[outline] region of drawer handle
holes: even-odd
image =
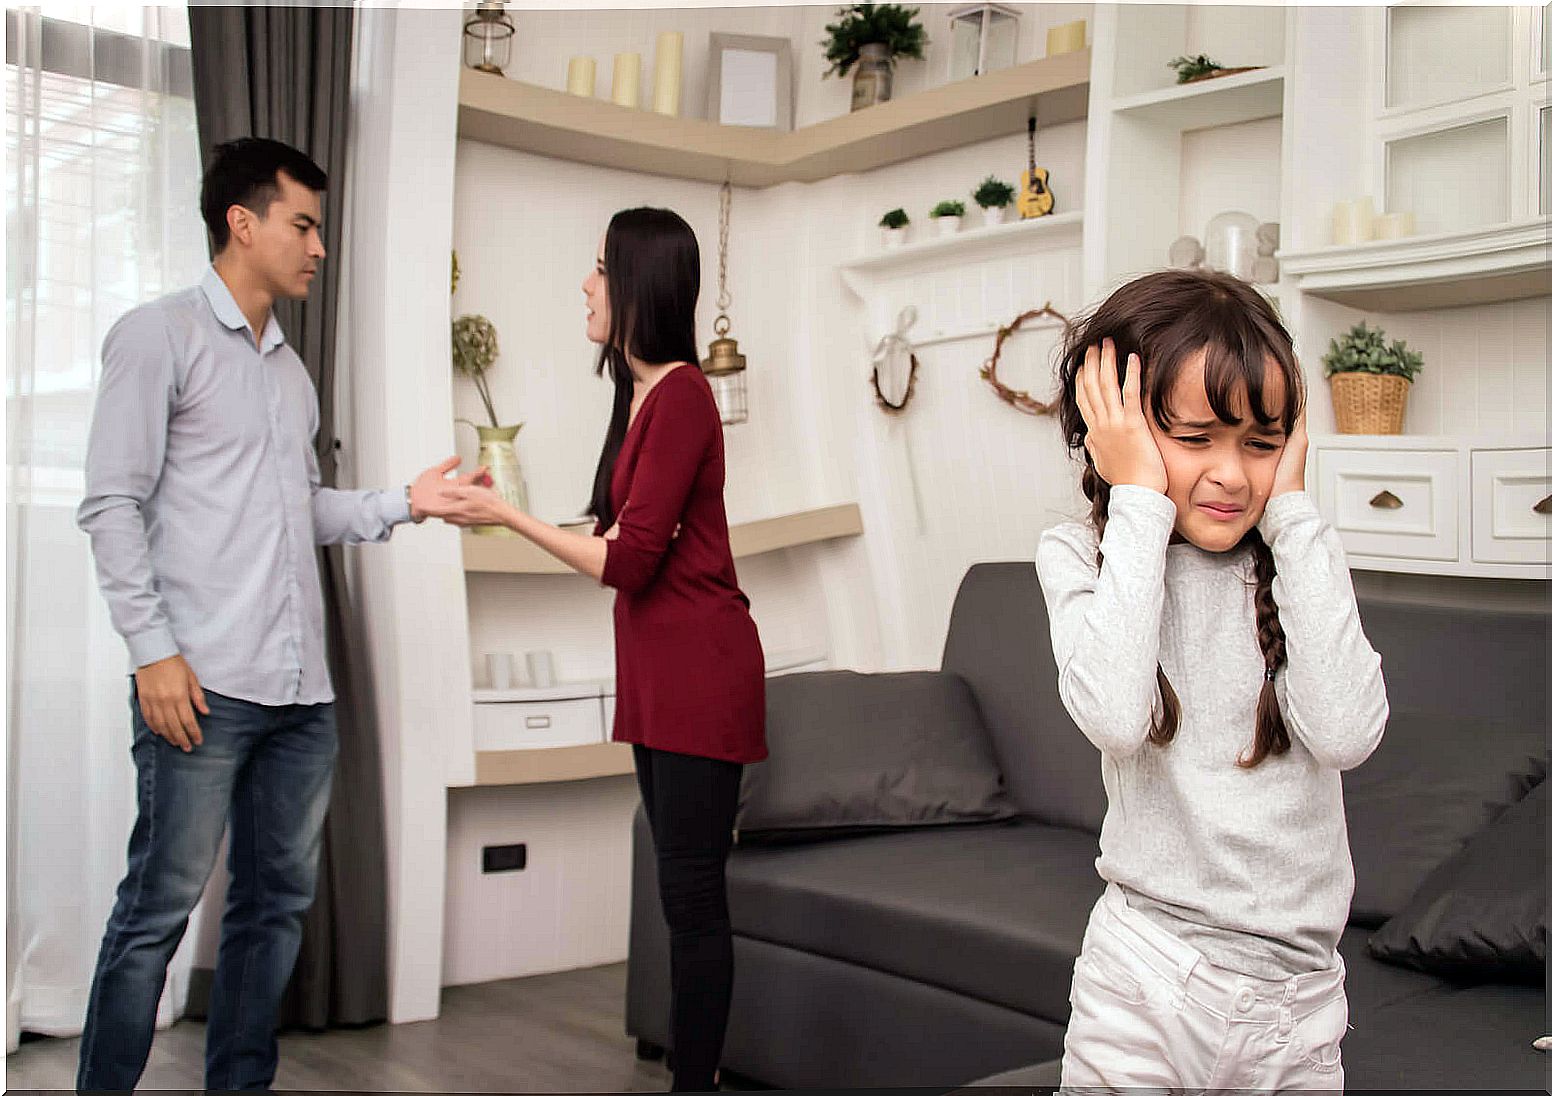
[[[542,729],[549,728],[551,724],[551,718],[548,716],[529,716],[525,718],[525,726],[530,729]]]
[[[1369,505],[1374,508],[1388,510],[1394,510],[1402,508],[1404,504],[1400,498],[1388,490],[1383,490],[1369,500]]]
[[[1543,515],[1552,514],[1552,495],[1548,495],[1542,499],[1532,507],[1534,512]]]

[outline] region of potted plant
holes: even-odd
[[[1421,354],[1408,349],[1404,341],[1387,343],[1382,328],[1370,329],[1362,321],[1339,338],[1331,340],[1330,347],[1322,359],[1331,387],[1338,432],[1350,434],[1402,434],[1407,395],[1413,379],[1423,366]]]
[[[929,215],[935,222],[938,235],[943,236],[950,235],[958,231],[965,211],[964,202],[956,200],[945,200],[939,202],[930,210]]]
[[[989,174],[974,191],[972,197],[983,212],[985,224],[994,225],[1003,223],[1007,208],[1013,201],[1015,194],[1014,187]]]
[[[451,336],[452,361],[455,371],[471,379],[490,419],[489,427],[459,419],[475,428],[479,437],[479,463],[487,469],[494,489],[513,505],[526,511],[528,507],[525,484],[515,451],[515,438],[523,424],[501,425],[493,406],[486,373],[494,364],[500,352],[495,326],[484,315],[468,314],[453,320]],[[480,534],[504,536],[517,535],[503,526],[476,526],[473,531]]]
[[[922,25],[915,21],[920,9],[893,4],[858,3],[839,9],[837,22],[824,26],[829,38],[821,42],[831,67],[823,75],[845,75],[856,65],[851,102],[852,112],[888,100],[892,97],[893,66],[897,57],[921,59],[928,40]]]
[[[895,208],[885,213],[879,223],[882,230],[883,246],[887,249],[897,248],[904,243],[910,221],[908,216],[902,208]]]

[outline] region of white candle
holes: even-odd
[[[1331,242],[1335,245],[1349,245],[1370,240],[1374,235],[1374,213],[1371,199],[1365,197],[1350,201],[1338,201],[1333,208],[1331,231]]]
[[[1413,234],[1415,230],[1415,217],[1410,211],[1386,213],[1375,220],[1375,239],[1398,239]]]
[[[1362,197],[1353,201],[1353,224],[1354,242],[1363,242],[1374,239],[1374,229],[1375,213],[1372,200],[1368,197]]]
[[[595,75],[596,71],[594,59],[590,57],[574,57],[569,60],[567,80],[567,91],[571,94],[590,98],[594,93]]]
[[[678,116],[680,109],[681,81],[683,49],[683,33],[675,31],[666,31],[657,36],[654,71],[654,87],[653,110],[658,113],[671,116]]]
[[[623,107],[634,108],[639,107],[640,89],[641,59],[640,53],[623,53],[615,55],[611,93],[611,101]]]

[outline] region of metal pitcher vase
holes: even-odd
[[[492,488],[508,502],[520,510],[528,512],[527,490],[515,449],[515,438],[523,424],[497,427],[476,426],[479,439],[478,462],[486,468],[492,480]],[[474,534],[515,537],[516,533],[504,525],[473,526]]]

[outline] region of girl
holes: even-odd
[[[763,653],[747,599],[737,585],[723,500],[724,456],[720,420],[710,388],[697,365],[694,316],[701,270],[697,241],[690,227],[670,210],[641,208],[613,216],[592,272],[584,282],[588,338],[600,347],[597,372],[608,371],[614,385],[613,413],[596,471],[590,513],[597,519],[593,537],[565,531],[516,510],[485,487],[449,487],[454,524],[504,524],[577,570],[618,589],[614,609],[617,701],[613,738],[634,745],[638,782],[657,852],[660,895],[671,938],[671,1024],[674,1055],[673,1092],[714,1090],[731,997],[733,956],[725,877],[743,765],[765,759]]]
[[[1362,762],[1378,743],[1389,711],[1378,657],[1364,637],[1342,548],[1305,492],[1304,388],[1289,336],[1259,292],[1227,275],[1168,270],[1124,285],[1071,333],[1060,362],[1062,427],[1071,450],[1083,452],[1082,489],[1092,505],[1089,521],[1054,527],[1041,540],[1036,564],[1047,601],[1062,700],[1078,727],[1099,748],[1107,800],[1097,868],[1108,887],[1092,912],[1075,970],[1062,1070],[1063,1088],[1342,1089],[1340,1045],[1347,1023],[1343,962],[1335,947],[1347,918],[1353,883],[1339,773]]]

